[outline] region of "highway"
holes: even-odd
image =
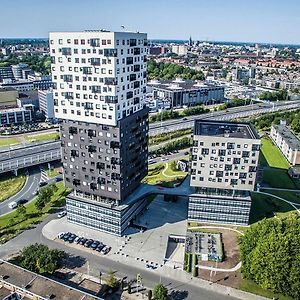
[[[186,128],[192,128],[195,119],[227,120],[268,113],[285,110],[290,110],[300,108],[300,101],[283,101],[269,104],[256,104],[245,106],[230,108],[226,111],[221,111],[211,112],[206,114],[190,116],[185,118],[173,120],[168,120],[154,123],[149,125],[149,135],[151,136],[159,134],[164,132],[168,132]],[[61,159],[60,146],[60,141],[52,141],[44,143],[37,143],[33,145],[25,146],[16,146],[12,148],[0,151],[0,174],[9,171],[15,171],[22,168]]]

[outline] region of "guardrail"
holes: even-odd
[[[33,154],[27,157],[23,157],[13,158],[9,159],[4,162],[0,163],[0,173],[9,172],[9,171],[13,171],[31,166],[48,162],[61,159],[61,151],[59,150],[51,150],[43,153]]]

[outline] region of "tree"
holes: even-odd
[[[37,198],[37,200],[35,203],[35,205],[38,210],[42,210],[46,205],[48,203],[51,201],[51,198],[58,189],[56,185],[55,184],[51,184],[41,189]]]
[[[160,283],[158,284],[154,287],[153,294],[155,300],[167,300],[168,292],[167,288],[162,284]]]
[[[21,205],[18,205],[17,210],[17,214],[21,216],[26,216],[26,208],[23,204],[19,204]]]
[[[55,249],[49,249],[46,245],[40,244],[35,244],[24,248],[21,253],[19,257],[17,258],[18,264],[22,267],[34,272],[42,274],[44,273],[48,273],[52,274],[56,269],[60,267],[63,258],[64,258],[65,254],[63,251]]]
[[[107,274],[106,280],[106,284],[111,288],[114,289],[118,286],[118,281],[113,271],[111,269]]]
[[[300,246],[299,242],[300,238],[300,216],[291,214],[284,218],[278,218],[266,219],[253,225],[248,229],[243,237],[241,237],[240,244],[242,267],[241,271],[244,278],[252,280],[258,284],[261,288],[269,289],[274,292],[284,294],[292,297],[296,299],[300,299]]]

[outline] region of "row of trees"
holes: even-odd
[[[273,123],[274,124],[279,124],[281,119],[282,120],[286,120],[288,124],[290,124],[295,133],[300,133],[300,110],[298,109],[299,110],[280,112],[278,112],[270,114],[266,114],[259,117],[257,117],[251,121],[255,127],[259,130],[269,130]]]
[[[185,128],[187,129],[182,129],[170,132],[164,132],[160,134],[154,136],[150,136],[149,139],[149,145],[155,145],[163,142],[169,140],[181,137],[192,133],[192,129],[190,128]]]
[[[246,231],[245,235],[241,238],[240,243],[242,266],[241,270],[244,278],[252,280],[258,284],[261,288],[269,289],[274,292],[290,296],[296,299],[300,299],[300,242],[300,218],[294,215],[290,215],[282,219],[276,218],[266,219],[253,225]]]
[[[288,96],[288,94],[287,90],[281,90],[279,91],[273,91],[275,92],[266,91],[262,92],[259,96],[259,99],[263,100],[276,101],[287,100]]]
[[[229,108],[242,106],[247,105],[249,105],[251,101],[252,100],[246,99],[240,99],[237,98],[233,99],[223,104],[218,107],[218,110],[225,110]]]
[[[10,54],[9,56],[2,60],[0,60],[0,67],[7,67],[11,65],[20,63],[24,63],[28,64],[30,68],[34,71],[39,72],[43,74],[50,74],[51,70],[51,58],[48,56],[33,54],[28,54],[21,56],[21,57],[14,54]]]
[[[156,150],[152,151],[151,150],[151,154],[162,155],[162,154],[166,154],[175,150],[179,150],[184,149],[191,147],[192,143],[192,142],[191,138],[187,137],[185,137],[168,143],[162,147]]]
[[[210,110],[203,107],[205,106],[201,105],[197,105],[189,108],[187,108],[181,111],[167,110],[169,111],[163,111],[160,113],[155,114],[150,116],[149,118],[149,122],[151,123],[156,122],[163,120],[175,119],[182,118],[188,116],[202,114],[210,112],[208,111]]]
[[[199,71],[197,71],[188,67],[184,67],[180,65],[172,63],[158,63],[154,60],[149,60],[147,65],[148,77],[150,79],[157,79],[170,80],[175,79],[179,77],[183,79],[198,80],[204,80],[205,78],[203,72]]]

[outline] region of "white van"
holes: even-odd
[[[17,202],[13,201],[14,202],[10,202],[8,205],[9,208],[12,209],[16,208],[18,206]]]

